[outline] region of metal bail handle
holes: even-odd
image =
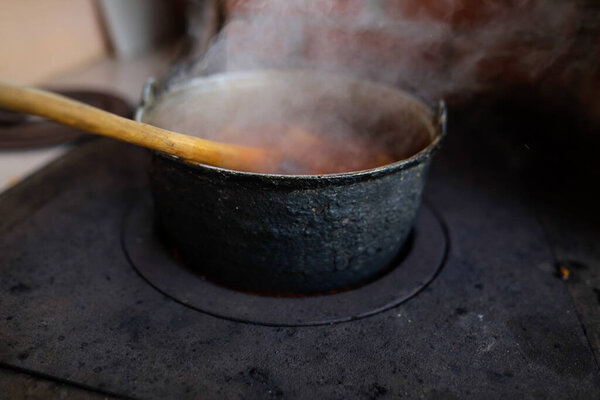
[[[146,81],[143,88],[141,100],[140,104],[140,108],[144,108],[150,105],[154,101],[157,90],[157,80],[153,77],[149,77]]]
[[[437,112],[436,121],[435,122],[438,127],[440,131],[441,136],[445,136],[447,132],[447,108],[446,104],[444,100],[440,100],[438,103],[438,108]]]

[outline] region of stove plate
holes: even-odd
[[[417,218],[415,231],[390,270],[373,281],[351,290],[318,296],[288,297],[273,297],[254,295],[230,289],[213,283],[183,266],[173,258],[158,236],[153,221],[153,209],[149,194],[134,202],[124,222],[123,237],[124,250],[135,269],[156,289],[182,304],[201,312],[235,321],[275,326],[300,326],[323,325],[361,319],[392,308],[413,297],[432,281],[443,265],[447,250],[446,234],[441,221],[429,207],[424,207]]]
[[[414,398],[443,399],[466,398],[594,398],[600,391],[600,374],[565,285],[541,267],[554,261],[541,226],[523,201],[510,169],[495,156],[496,141],[478,139],[476,153],[464,145],[464,135],[449,137],[433,168],[424,197],[446,221],[451,241],[445,266],[426,288],[409,301],[365,318],[331,325],[296,327],[266,326],[229,320],[193,310],[154,289],[132,269],[122,248],[120,232],[125,210],[147,187],[145,152],[104,139],[87,144],[0,196],[0,360],[1,366],[120,396],[154,399],[290,398]],[[486,154],[474,160],[472,154]]]

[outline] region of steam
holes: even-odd
[[[194,63],[173,81],[219,72],[274,69],[311,69],[347,75],[400,88],[432,104],[441,98],[452,99],[481,91],[517,84],[533,84],[548,79],[566,88],[582,70],[588,70],[597,63],[597,54],[587,52],[588,48],[599,50],[594,30],[585,41],[581,37],[582,3],[568,0],[326,0],[230,0],[225,2],[229,7],[228,21],[199,63]],[[390,116],[399,114],[397,109],[385,111],[385,100],[359,99],[347,84],[336,87],[335,79],[320,79],[317,86],[275,91],[270,83],[264,92],[250,94],[252,90],[225,92],[221,101],[218,95],[188,100],[185,108],[179,103],[152,122],[179,132],[240,144],[279,149],[281,153],[305,153],[313,156],[306,164],[318,172],[328,171],[320,161],[337,155],[336,167],[352,170],[405,158],[427,145],[422,139],[423,126],[418,128]],[[346,160],[360,161],[357,154],[368,153],[367,146],[373,155],[353,166],[347,166]],[[223,116],[226,120],[211,121],[211,116]],[[371,119],[369,127],[359,123]],[[332,144],[319,144],[328,139]]]
[[[558,60],[567,56],[575,41],[577,13],[576,3],[571,1],[511,0],[402,0],[343,1],[335,0],[257,0],[253,1],[229,1],[231,13],[228,22],[207,53],[204,63],[228,71],[273,68],[306,68],[338,72],[399,87],[428,100],[481,90],[502,83],[531,82],[542,78]]]

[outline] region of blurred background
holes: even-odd
[[[58,90],[87,91],[92,103],[106,101],[107,96],[117,97],[131,107],[138,102],[144,81],[151,75],[170,82],[219,71],[275,67],[316,68],[354,75],[405,89],[427,101],[445,98],[452,109],[475,99],[509,99],[529,107],[567,114],[600,142],[596,133],[600,117],[600,2],[588,0],[220,0],[3,0],[0,4],[0,79]],[[35,142],[19,143],[11,130],[5,137],[0,164],[0,186],[5,189],[24,175],[65,151],[65,147],[48,148],[49,140]],[[10,118],[0,128],[6,131],[11,123]]]
[[[140,85],[148,74],[155,74],[169,58],[170,54],[152,54],[158,49],[174,42],[184,29],[183,11],[179,6],[184,3],[150,0],[105,1],[87,0],[53,0],[41,2],[33,0],[8,0],[0,3],[0,49],[3,55],[0,65],[0,77],[5,80],[32,85],[52,84],[59,85],[89,85],[111,88],[133,100],[139,95]],[[133,61],[141,58],[140,62]]]
[[[140,84],[148,75],[163,72],[165,66],[187,57],[200,57],[212,44],[213,56],[223,70],[272,67],[312,67],[356,74],[402,87],[427,97],[460,98],[478,93],[525,86],[575,102],[593,118],[600,119],[600,100],[596,94],[600,86],[600,4],[593,0],[326,0],[285,1],[271,0],[49,0],[42,2],[31,0],[4,0],[0,5],[0,78],[27,84],[63,83],[104,84],[136,100]]]

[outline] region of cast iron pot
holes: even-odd
[[[342,123],[350,127],[367,141],[389,150],[399,161],[373,169],[325,175],[280,175],[243,172],[187,163],[175,157],[154,153],[150,174],[158,227],[171,250],[187,265],[210,279],[237,289],[266,294],[311,294],[351,287],[377,275],[393,261],[407,239],[418,209],[429,163],[445,131],[445,110],[441,104],[440,113],[435,113],[421,102],[403,92],[387,87],[346,77],[308,71],[260,71],[241,73],[229,73],[194,79],[158,96],[153,95],[151,85],[145,90],[144,99],[136,115],[137,120],[180,132],[207,137],[228,124],[243,123],[250,118],[288,122],[303,118],[318,120],[326,127]]]

